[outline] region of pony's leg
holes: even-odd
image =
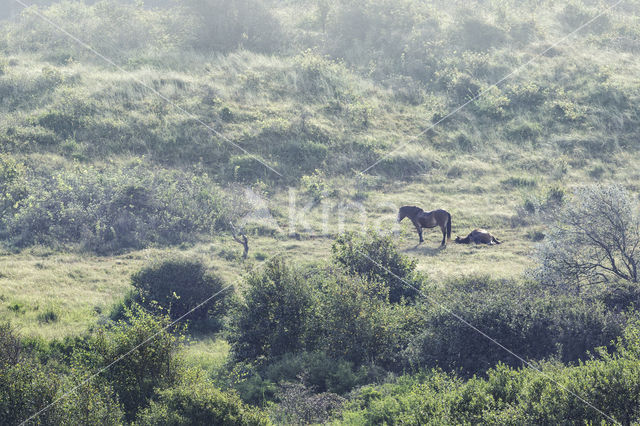
[[[423,242],[423,231],[422,226],[421,226],[418,224],[414,224],[417,232],[419,236],[419,244]]]
[[[444,226],[441,225],[440,227],[443,234],[443,238],[441,243],[441,247],[446,246],[446,225]]]

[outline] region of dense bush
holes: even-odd
[[[194,47],[201,49],[226,52],[240,47],[260,52],[275,52],[283,43],[283,31],[278,21],[261,0],[190,0],[185,2],[189,11],[197,18]]]
[[[282,258],[276,258],[269,261],[263,271],[254,273],[247,279],[243,304],[238,307],[234,315],[233,335],[231,336],[234,358],[240,361],[247,360],[251,361],[263,358],[269,359],[302,349],[304,341],[303,339],[311,301],[310,289],[296,270],[292,269]]]
[[[132,283],[139,293],[139,298],[145,306],[152,309],[158,307],[166,311],[173,320],[180,318],[188,314],[185,320],[193,323],[195,327],[201,329],[205,327],[210,331],[217,331],[221,325],[221,320],[227,309],[229,297],[233,292],[233,288],[228,288],[220,278],[206,271],[202,262],[195,260],[182,260],[168,260],[146,267],[132,276]],[[206,301],[212,298],[216,296],[212,301],[201,306]]]
[[[116,368],[106,368],[99,377],[94,379],[97,383],[112,387],[124,409],[127,421],[133,420],[140,409],[146,407],[159,390],[171,387],[178,382],[182,374],[183,365],[178,350],[183,339],[180,326],[169,329],[170,321],[168,317],[155,317],[139,306],[134,306],[128,311],[125,319],[111,325],[102,326],[88,337],[85,342],[77,347],[73,354],[74,362],[90,371],[96,371],[117,362]]]
[[[235,366],[243,371],[233,375],[242,378],[234,385],[246,401],[260,403],[274,398],[277,382],[282,381],[300,381],[311,389],[320,392],[327,391],[341,395],[359,384],[368,382],[383,375],[385,370],[399,371],[403,367],[402,354],[411,339],[424,325],[422,308],[411,305],[388,303],[388,288],[376,281],[368,282],[363,278],[347,275],[333,268],[318,267],[310,271],[293,270],[281,260],[270,261],[264,272],[252,275],[247,281],[247,289],[242,303],[235,314],[231,329],[232,352],[236,361],[243,361]]]
[[[399,253],[390,236],[385,236],[375,233],[370,233],[367,237],[359,238],[355,233],[347,233],[338,237],[332,247],[333,258],[336,263],[344,266],[349,273],[357,275],[370,282],[378,282],[387,288],[381,289],[380,294],[383,298],[388,298],[390,302],[395,303],[403,299],[412,300],[418,295],[423,278],[417,275],[415,271],[417,261]]]
[[[238,372],[243,371],[242,376],[234,378],[233,386],[245,402],[262,406],[265,402],[277,400],[278,386],[283,383],[299,383],[311,392],[344,395],[356,387],[375,381],[384,375],[384,370],[371,366],[364,366],[356,367],[350,362],[342,359],[329,357],[325,352],[319,351],[312,352],[288,353],[262,366],[253,366],[249,364],[238,364],[234,366],[234,371]]]
[[[435,299],[441,301],[443,308],[436,305],[431,307],[426,314],[424,329],[417,333],[405,352],[406,360],[416,368],[438,367],[447,371],[454,371],[466,376],[482,373],[500,362],[514,367],[522,365],[521,361],[473,328],[469,324],[481,331],[527,361],[556,357],[564,362],[574,362],[580,359],[585,359],[594,348],[608,345],[611,340],[620,335],[623,319],[600,304],[570,297],[549,298],[530,284],[494,281],[484,278],[475,278],[449,283],[448,295],[434,295]]]
[[[112,389],[108,384],[85,381],[90,374],[89,370],[82,368],[73,369],[70,374],[65,374],[62,368],[42,363],[33,351],[25,347],[10,325],[4,323],[0,328],[0,342],[2,346],[0,350],[0,424],[19,424],[32,417],[35,424],[59,424],[67,422],[73,424],[93,424],[116,425],[122,424],[123,411]],[[76,386],[81,386],[81,390],[68,392]]]
[[[267,416],[244,405],[235,395],[226,393],[214,388],[213,384],[197,376],[193,377],[194,373],[190,372],[182,382],[175,386],[158,392],[158,396],[150,403],[149,407],[139,413],[135,424],[140,426],[167,425],[175,426],[184,425],[204,425],[208,424],[233,425],[267,425],[271,424]]]
[[[3,154],[0,157],[0,217],[13,214],[19,208],[20,202],[27,196],[26,169],[25,165],[9,155]],[[2,223],[0,223],[0,231],[2,228]]]
[[[307,337],[307,348],[311,350],[323,350],[333,358],[346,360],[357,366],[366,365],[376,365],[396,372],[402,368],[402,352],[409,342],[410,337],[424,326],[422,307],[388,302],[386,295],[387,291],[386,286],[381,288],[377,282],[368,282],[362,278],[346,276],[339,273],[325,275],[317,286],[313,306],[313,316],[309,319]]]
[[[638,324],[637,319],[626,330],[623,338],[617,340],[615,352],[611,353],[601,350],[596,358],[571,367],[550,363],[539,365],[536,369],[528,368],[514,370],[504,366],[499,366],[489,371],[486,378],[473,378],[465,382],[452,376],[436,371],[404,377],[393,383],[375,387],[371,386],[360,389],[341,414],[341,421],[347,424],[379,424],[385,422],[401,422],[405,424],[554,424],[611,423],[632,424],[640,419],[640,413],[634,401],[640,386]]]
[[[7,192],[4,198],[18,199],[11,207],[11,214],[0,216],[0,235],[19,248],[37,243],[53,246],[69,244],[82,247],[100,253],[107,253],[139,248],[154,244],[174,244],[193,239],[198,233],[209,232],[224,226],[223,195],[204,174],[199,176],[184,172],[151,169],[141,165],[131,165],[118,169],[111,167],[77,166],[68,170],[52,170],[48,177],[47,170],[30,171],[28,178],[19,181],[19,175],[6,182],[15,190]]]
[[[42,24],[42,15],[76,36],[106,57],[118,61],[153,47],[166,51],[184,47],[190,44],[193,39],[192,31],[187,29],[194,26],[195,19],[178,8],[145,10],[144,8],[113,1],[100,1],[90,6],[80,1],[73,0],[52,3],[49,7],[27,8],[14,23],[7,24],[8,30],[5,36],[9,45],[17,50],[23,48],[40,53],[51,62],[62,63],[76,59],[102,61],[84,47],[71,41],[67,35],[54,26]]]
[[[344,401],[340,396],[326,392],[315,392],[300,383],[286,383],[281,385],[277,395],[278,404],[271,407],[270,414],[277,424],[325,424],[333,414],[339,411]]]

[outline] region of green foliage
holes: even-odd
[[[133,248],[140,248],[152,244],[176,244],[192,238],[199,232],[209,232],[222,226],[224,211],[222,205],[224,196],[212,184],[206,175],[198,176],[184,172],[160,170],[152,171],[141,165],[132,165],[121,169],[77,166],[68,170],[53,170],[51,176],[45,176],[47,170],[40,170],[41,176],[33,176],[21,185],[18,177],[8,182],[15,190],[9,192],[10,200],[21,199],[12,206],[13,214],[0,217],[0,229],[11,244],[20,247],[36,244],[44,244],[52,246],[68,244],[77,245],[99,253],[107,253]]]
[[[351,362],[340,358],[334,358],[328,355],[322,349],[312,352],[288,353],[259,367],[246,364],[237,364],[233,367],[236,372],[243,371],[242,376],[235,377],[233,386],[244,401],[256,405],[262,405],[266,402],[278,400],[278,385],[284,383],[299,383],[316,393],[328,393],[344,395],[358,386],[381,379],[386,373],[383,369],[365,365],[357,367]]]
[[[37,424],[59,424],[66,422],[73,424],[92,424],[121,425],[123,413],[114,396],[113,391],[109,385],[85,380],[89,375],[88,370],[72,370],[70,375],[65,376],[53,366],[41,363],[28,348],[24,348],[18,337],[8,324],[0,325],[0,341],[2,345],[0,351],[0,424],[19,424],[35,415],[32,421]],[[78,390],[70,392],[75,386],[82,386]]]
[[[229,296],[233,293],[233,289],[226,288],[225,284],[219,277],[207,272],[202,262],[195,260],[167,260],[146,267],[132,276],[132,283],[139,293],[138,297],[147,308],[153,309],[158,307],[167,312],[171,319],[175,320],[188,314],[186,320],[192,322],[194,326],[199,329],[206,328],[212,331],[218,330],[221,326],[220,322],[228,307]],[[212,301],[200,307],[200,305],[214,296],[217,295]]]
[[[27,195],[26,169],[25,165],[11,156],[4,154],[0,154],[0,217],[14,213],[20,207],[20,203]],[[0,223],[0,231],[2,228],[2,223]]]
[[[435,293],[432,297],[437,300],[443,300],[442,304],[446,309],[437,305],[430,307],[425,314],[424,325],[414,336],[405,354],[407,360],[413,367],[428,368],[438,367],[447,371],[454,371],[466,376],[482,373],[500,362],[513,366],[521,365],[521,361],[463,322],[461,318],[494,339],[514,353],[527,360],[544,359],[555,355],[564,362],[573,362],[583,358],[596,347],[606,345],[621,332],[621,321],[617,314],[610,311],[600,303],[569,297],[548,298],[529,284],[493,281],[482,277],[449,283],[446,297]]]
[[[632,424],[640,419],[640,413],[634,401],[640,387],[639,376],[638,323],[636,319],[627,327],[624,336],[616,342],[616,351],[610,354],[601,349],[597,358],[569,367],[551,363],[541,364],[534,369],[526,368],[515,370],[501,365],[489,371],[486,378],[473,378],[465,382],[446,374],[437,371],[402,377],[395,382],[379,386],[369,386],[360,389],[342,413],[340,424],[378,424],[385,423],[422,424],[551,424],[594,424],[619,422],[623,424]],[[584,401],[589,402],[610,417],[606,417]]]
[[[278,404],[271,406],[271,417],[279,424],[325,424],[333,414],[339,411],[345,400],[337,395],[325,392],[321,393],[316,393],[302,384],[296,383],[286,383],[281,385],[277,394]]]
[[[313,315],[309,322],[307,337],[307,348],[311,350],[323,350],[332,358],[346,360],[357,366],[369,364],[380,366],[389,370],[396,371],[401,368],[402,352],[409,342],[410,338],[424,323],[420,308],[399,303],[389,303],[388,298],[388,287],[380,285],[379,281],[367,281],[362,278],[334,273],[322,277],[315,295],[313,306]]]
[[[194,46],[199,49],[226,52],[240,47],[261,52],[275,52],[282,43],[283,32],[278,21],[261,0],[190,0],[185,2],[189,11],[194,14],[197,21]]]
[[[231,339],[234,358],[240,361],[264,358],[268,359],[299,350],[303,348],[303,338],[311,302],[310,290],[297,271],[292,269],[280,257],[269,261],[262,272],[253,273],[247,280],[244,301],[234,314],[234,329]]]
[[[559,15],[559,19],[568,32],[572,32],[591,21],[592,21],[587,27],[586,25],[584,31],[597,34],[607,31],[610,27],[610,22],[607,14],[603,14],[599,11],[592,11],[585,8],[585,7],[578,3],[571,2],[564,7]]]
[[[272,172],[259,161],[259,157],[248,154],[244,154],[242,155],[232,156],[229,161],[229,169],[232,173],[231,179],[246,183],[254,183],[258,181],[270,178]]]
[[[38,321],[42,323],[50,323],[57,322],[59,318],[59,314],[56,309],[48,308],[37,316]]]
[[[524,121],[516,122],[509,125],[506,130],[506,136],[512,139],[519,140],[536,140],[539,135],[542,134],[542,129],[539,123]]]
[[[314,201],[318,202],[327,196],[329,192],[327,183],[325,177],[321,171],[316,169],[312,175],[306,175],[301,178],[301,185],[304,189],[307,195],[311,196]]]
[[[357,386],[366,382],[369,378],[370,371],[366,366],[356,367],[351,363],[343,359],[332,358],[322,351],[316,352],[303,352],[299,354],[286,354],[282,358],[266,367],[262,375],[264,379],[276,384],[282,382],[293,382],[300,380],[308,387],[317,392],[329,392],[339,394],[345,394]]]
[[[111,386],[123,406],[127,420],[133,420],[139,409],[146,407],[159,390],[170,387],[177,382],[181,374],[182,362],[177,352],[180,344],[183,339],[180,333],[174,335],[169,328],[169,317],[155,317],[137,305],[128,310],[125,320],[98,328],[83,345],[79,346],[74,352],[75,364],[93,371],[117,362],[117,368],[105,369],[97,381],[105,385]]]
[[[497,48],[508,40],[507,34],[501,29],[491,24],[476,18],[469,17],[464,20],[457,34],[453,38],[457,38],[464,49],[479,51],[484,51],[493,48]]]
[[[417,276],[415,272],[416,261],[399,253],[391,237],[369,232],[366,237],[359,237],[354,233],[347,233],[338,237],[332,247],[333,258],[336,263],[344,266],[349,273],[357,275],[370,282],[380,282],[387,289],[382,289],[380,295],[393,303],[399,302],[403,299],[414,300],[420,290],[422,277]]]
[[[241,425],[267,425],[271,424],[267,416],[244,405],[237,396],[216,389],[213,384],[198,376],[193,372],[187,372],[187,378],[177,385],[159,392],[157,398],[152,401],[148,407],[140,412],[135,424],[140,426],[163,425],[177,426],[182,425],[204,425],[208,424]]]
[[[516,177],[512,176],[502,181],[501,183],[506,186],[511,187],[521,187],[519,188],[536,187],[537,185],[537,181],[533,179],[525,177]]]

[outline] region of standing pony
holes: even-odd
[[[414,225],[419,236],[419,244],[424,242],[422,232],[423,228],[433,228],[437,226],[440,226],[443,236],[441,247],[446,246],[446,241],[451,239],[451,215],[447,211],[440,209],[428,212],[416,206],[404,206],[399,209],[398,216],[398,222],[401,222],[406,216],[410,219]]]

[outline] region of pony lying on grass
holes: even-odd
[[[499,244],[503,243],[493,236],[487,231],[483,229],[475,229],[464,238],[457,236],[455,240],[456,243],[465,244],[473,243],[478,244],[485,244],[492,245]]]

